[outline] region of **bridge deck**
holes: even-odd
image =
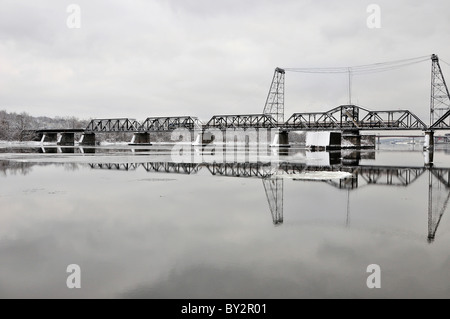
[[[37,130],[29,130],[38,133],[84,133],[85,131],[85,129],[41,129]]]

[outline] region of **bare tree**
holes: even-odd
[[[24,112],[15,115],[15,123],[14,121],[15,130],[14,139],[22,141],[25,129],[26,130],[32,129],[31,128],[31,116]]]
[[[8,132],[10,131],[10,127],[8,119],[8,114],[4,111],[0,111],[0,140],[8,140]]]

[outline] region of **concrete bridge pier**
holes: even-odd
[[[360,149],[361,147],[361,136],[359,130],[349,130],[345,131],[345,129],[342,133],[342,146],[350,148]]]
[[[58,138],[58,137],[57,133],[44,133],[42,136],[41,143],[48,142],[57,142]]]
[[[424,158],[424,163],[426,167],[431,167],[433,166],[434,154],[434,131],[432,130],[427,130],[429,131],[425,131],[425,137],[423,149],[425,151],[423,152]]]
[[[75,138],[75,133],[61,133],[58,139],[58,143],[56,144],[63,146],[74,146]]]
[[[434,152],[431,150],[424,150],[423,154],[424,158],[424,165],[427,167],[432,167],[433,165]]]
[[[425,138],[424,145],[424,149],[427,150],[433,151],[434,149],[434,131],[430,130],[429,131],[425,131]]]
[[[286,131],[279,131],[275,133],[272,143],[269,145],[272,147],[284,147],[282,148],[290,147],[289,143],[289,139],[288,132]]]
[[[86,146],[95,146],[96,141],[95,138],[95,134],[93,133],[83,133],[79,141],[79,145]]]
[[[306,139],[306,146],[310,148],[313,151],[336,150],[340,150],[342,148],[341,144],[342,140],[342,136],[341,132],[319,131],[317,132],[307,132]]]
[[[359,130],[344,130],[342,133],[342,141],[341,143],[343,148],[360,149],[375,149],[377,142],[380,143],[379,136],[377,141],[376,135],[361,135]]]
[[[134,133],[134,134],[130,143],[128,144],[131,145],[151,145],[150,140],[150,134],[148,133],[138,132],[140,133]]]

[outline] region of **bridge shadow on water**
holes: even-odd
[[[172,162],[120,163],[92,163],[88,165],[93,169],[122,170],[134,170],[141,168],[148,172],[179,174],[195,174],[202,170],[206,170],[212,175],[218,177],[255,178],[261,179],[274,226],[279,226],[283,224],[284,196],[284,183],[286,179],[307,183],[322,182],[327,184],[334,188],[347,191],[348,195],[346,224],[348,225],[350,216],[349,209],[350,193],[356,189],[373,185],[379,185],[395,187],[407,187],[411,185],[423,175],[428,174],[428,230],[427,239],[430,244],[435,240],[436,233],[449,201],[450,197],[450,168],[440,168],[429,165],[417,166],[390,166],[362,165],[358,162],[362,159],[375,159],[375,152],[362,152],[358,151],[346,152],[334,151],[336,152],[306,152],[302,162],[295,162],[280,160],[276,162],[209,162],[192,163]]]
[[[408,187],[416,182],[422,175],[427,175],[428,183],[428,228],[427,239],[430,244],[435,240],[437,231],[450,199],[450,168],[435,167],[431,163],[420,166],[406,166],[372,165],[361,164],[361,160],[375,160],[376,151],[354,151],[348,150],[313,152],[303,149],[274,149],[268,148],[263,151],[249,148],[237,148],[229,149],[217,156],[216,150],[194,147],[181,156],[170,156],[170,148],[155,150],[155,148],[119,148],[41,147],[25,151],[43,154],[88,154],[111,154],[115,156],[103,156],[87,164],[72,164],[76,165],[87,165],[92,169],[131,171],[142,169],[150,173],[160,173],[193,175],[203,171],[209,172],[213,177],[227,177],[261,179],[273,224],[280,227],[284,221],[284,185],[286,179],[301,183],[325,183],[334,188],[347,192],[347,227],[350,219],[350,193],[360,188],[381,185],[387,187]],[[0,169],[18,169],[27,170],[38,163],[19,163],[15,165],[11,163],[3,165]],[[125,160],[114,157],[121,154],[128,155]]]

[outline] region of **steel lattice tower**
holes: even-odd
[[[434,54],[431,57],[432,62],[431,85],[430,115],[430,125],[432,125],[441,118],[442,118],[444,114],[450,110],[450,96],[442,71],[439,62],[438,56]]]
[[[280,68],[276,68],[274,74],[270,89],[268,94],[263,112],[264,114],[268,114],[272,116],[278,123],[284,123],[284,97],[285,75],[285,70]]]

